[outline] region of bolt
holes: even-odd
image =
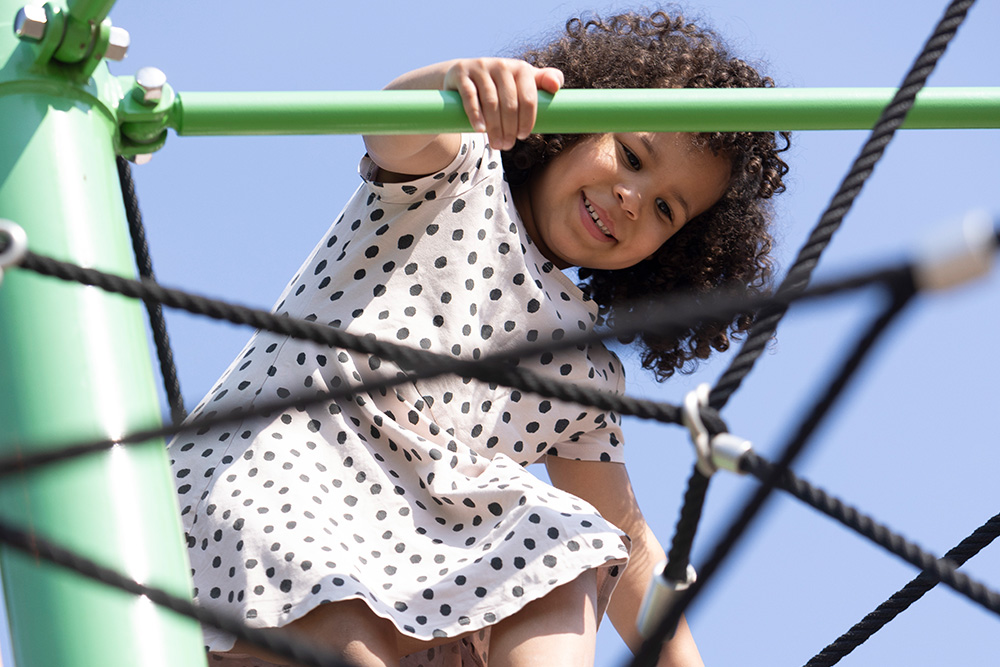
[[[163,88],[166,83],[166,75],[159,69],[155,67],[142,67],[136,74],[136,84],[143,92],[141,101],[147,104],[154,104],[159,101],[162,97]]]
[[[38,42],[44,38],[47,25],[47,17],[45,7],[26,5],[19,10],[14,21],[14,31],[19,39]]]
[[[116,61],[120,61],[124,59],[130,44],[130,34],[124,29],[113,25],[110,30],[109,43],[105,53],[105,58]]]
[[[152,154],[137,154],[132,157],[131,161],[138,166],[141,166],[147,164],[152,160],[153,156]]]

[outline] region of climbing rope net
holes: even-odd
[[[19,268],[143,300],[150,316],[173,424],[117,437],[81,442],[55,450],[0,459],[0,477],[125,445],[140,445],[192,429],[235,421],[253,415],[331,401],[447,373],[664,423],[683,425],[691,431],[697,455],[664,569],[649,597],[654,603],[642,620],[647,638],[631,664],[655,665],[660,646],[745,533],[774,489],[781,489],[920,569],[919,575],[807,662],[806,667],[832,666],[940,582],[993,613],[1000,615],[1000,594],[957,569],[1000,535],[1000,514],[993,516],[940,559],[793,473],[792,466],[878,340],[918,294],[987,270],[1000,242],[1000,234],[986,218],[967,230],[960,252],[885,267],[832,282],[809,286],[815,267],[974,1],[953,0],[883,113],[780,286],[773,294],[749,299],[709,298],[697,304],[680,299],[668,300],[655,315],[640,322],[620,320],[614,328],[594,334],[570,336],[544,349],[553,350],[648,331],[686,330],[690,324],[707,318],[725,321],[742,312],[756,312],[755,324],[741,349],[713,388],[704,385],[687,397],[682,406],[603,393],[533,374],[516,367],[517,358],[542,351],[542,346],[527,346],[472,363],[351,334],[313,322],[297,320],[161,286],[156,282],[127,160],[119,158],[118,168],[141,279],[132,280],[32,253],[17,230],[0,225],[0,268]],[[162,313],[163,306],[394,361],[404,373],[307,398],[294,397],[244,409],[235,414],[202,416],[188,425]],[[774,462],[758,455],[747,442],[731,434],[721,412],[753,368],[791,305],[864,289],[877,289],[886,295],[885,303],[831,373],[822,391],[801,417]],[[241,620],[211,611],[163,590],[143,584],[41,537],[0,520],[0,542],[149,600],[306,665],[348,665],[343,659],[280,634],[249,628]],[[695,576],[690,555],[712,476],[718,467],[753,476],[761,482],[750,498],[739,508]]]

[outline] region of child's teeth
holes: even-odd
[[[585,208],[586,207],[596,225],[603,234],[612,238],[612,234],[599,217],[592,207],[589,201],[584,197]]]

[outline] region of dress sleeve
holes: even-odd
[[[485,134],[464,133],[458,154],[446,168],[436,173],[397,183],[382,183],[376,180],[379,166],[366,154],[360,161],[358,171],[368,190],[384,202],[413,205],[420,202],[457,197],[465,193],[485,178],[493,176],[502,178],[502,173],[500,153],[490,148]]]

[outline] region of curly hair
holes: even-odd
[[[768,228],[774,212],[769,198],[784,190],[783,177],[789,168],[778,155],[790,146],[789,132],[711,132],[692,135],[696,142],[731,160],[730,184],[719,201],[676,233],[651,257],[634,266],[618,270],[579,269],[582,292],[598,303],[603,322],[612,327],[618,319],[643,318],[658,297],[684,293],[696,299],[719,289],[731,294],[759,294],[770,287],[772,239]],[[519,57],[538,67],[556,67],[565,74],[565,88],[740,88],[773,87],[774,83],[742,60],[732,57],[714,32],[703,29],[679,16],[658,11],[645,15],[626,13],[603,19],[599,17],[573,18],[566,25],[565,34],[545,46],[523,52]],[[642,364],[662,382],[676,371],[689,372],[714,350],[728,350],[731,336],[748,331],[754,317],[744,313],[729,321],[702,321],[679,335],[645,332],[638,337]],[[515,187],[529,181],[532,172],[581,139],[583,135],[557,134],[533,134],[502,155],[510,184]]]

